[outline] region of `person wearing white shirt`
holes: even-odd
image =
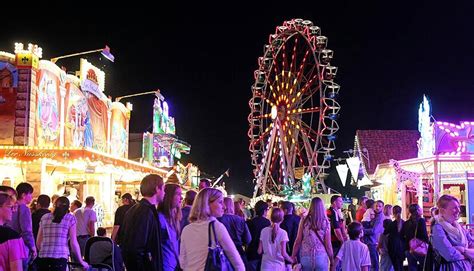
[[[179,259],[181,268],[186,271],[204,270],[208,253],[208,233],[209,223],[214,221],[214,226],[218,241],[232,265],[235,271],[245,271],[245,266],[232,240],[223,224],[216,220],[216,217],[220,217],[224,214],[223,197],[222,191],[212,188],[204,188],[198,193],[191,209],[189,218],[190,224],[184,227],[181,235],[180,252]]]

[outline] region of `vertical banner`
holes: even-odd
[[[111,154],[115,156],[121,157],[125,157],[127,150],[126,150],[128,138],[126,127],[127,117],[126,119],[127,109],[123,104],[115,101],[112,105],[111,113],[112,111],[111,120]]]
[[[67,92],[65,102],[65,135],[64,146],[71,147],[92,147],[93,140],[91,127],[90,126],[90,119],[86,97],[78,87],[72,83],[68,83],[66,86]]]
[[[0,103],[0,145],[13,145],[14,132],[15,124],[15,117],[17,94],[16,88],[13,87],[14,79],[13,74],[6,68],[6,65],[2,65],[2,62],[0,62]]]
[[[341,165],[337,165],[336,168],[337,172],[343,186],[344,188],[345,186],[349,168],[348,167],[346,164],[339,164]]]
[[[52,72],[45,69],[41,69],[37,78],[37,83],[38,87],[37,94],[36,120],[35,137],[35,146],[59,146],[60,128],[60,104],[59,81],[59,77]]]
[[[107,152],[107,139],[108,111],[107,104],[102,100],[98,98],[92,94],[88,94],[87,103],[89,108],[90,122],[91,131],[93,136],[93,142],[92,147],[95,149],[103,152]]]

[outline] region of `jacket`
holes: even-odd
[[[151,204],[148,200],[142,199],[128,210],[125,217],[119,237],[123,256],[127,270],[137,270],[163,271],[163,262],[161,242],[160,224],[156,207]]]

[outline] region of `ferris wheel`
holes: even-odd
[[[340,107],[335,99],[339,91],[339,85],[333,82],[338,68],[329,64],[333,57],[333,51],[326,48],[328,38],[321,35],[320,28],[308,20],[293,19],[276,28],[275,33],[270,35],[268,42],[264,47],[264,55],[258,58],[258,68],[254,73],[255,81],[252,87],[252,97],[249,102],[251,112],[248,117],[251,158],[256,182],[254,197],[258,192],[278,194],[286,187],[293,187],[304,173],[314,180],[313,189],[319,192],[327,193],[324,181],[328,174],[324,171],[330,167],[331,153],[335,148],[335,133],[339,128],[337,118]]]

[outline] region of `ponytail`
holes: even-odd
[[[62,220],[64,216],[68,213],[69,213],[69,200],[65,197],[59,197],[55,202],[55,207],[53,213],[53,218],[52,222],[55,223],[61,223]]]
[[[271,213],[272,229],[272,240],[271,238],[272,243],[274,243],[276,238],[279,227],[278,224],[282,222],[283,220],[284,215],[283,211],[279,208],[273,208]]]
[[[277,235],[277,230],[278,230],[276,225],[274,223],[272,226],[272,235],[271,242],[274,243]]]

